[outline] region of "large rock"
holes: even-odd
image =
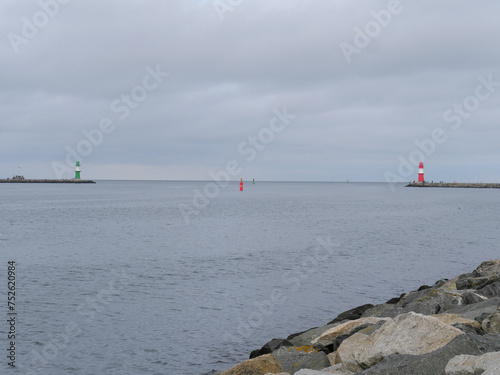
[[[401,298],[390,300],[395,305],[385,304],[373,307],[367,310],[363,313],[363,317],[370,316],[378,316],[393,317],[411,311],[429,315],[441,313],[457,307],[458,306],[478,303],[493,297],[500,297],[500,261],[492,261],[481,264],[474,272],[461,275],[451,280],[438,282],[431,287],[424,286],[415,291],[405,294]]]
[[[224,371],[221,375],[264,375],[268,373],[276,374],[284,371],[280,364],[272,354],[268,354],[256,358],[244,361],[233,367],[228,370]]]
[[[346,320],[356,320],[360,318],[365,311],[375,306],[371,304],[364,304],[366,305],[359,306],[357,307],[344,312],[338,315],[335,319],[328,323],[328,324],[332,324]]]
[[[463,334],[460,330],[442,322],[435,318],[411,312],[399,316],[387,322],[373,334],[369,336],[359,332],[344,340],[336,352],[336,363],[357,364],[360,368],[365,369],[373,366],[391,354],[405,354],[418,355],[428,353],[443,347],[456,337]],[[348,367],[350,371],[354,369]]]
[[[389,320],[389,318],[383,318],[369,317],[355,320],[351,320],[330,329],[326,331],[319,337],[311,341],[312,344],[319,343],[325,346],[333,345],[338,337],[343,336],[350,336],[356,332],[360,329],[379,323],[381,321],[385,322]]]
[[[492,314],[482,321],[482,328],[485,333],[500,333],[500,310],[497,310]]]
[[[323,351],[319,351],[313,348],[313,346],[304,346],[302,347],[282,347],[273,353],[273,355],[279,363],[284,372],[288,372],[289,374],[293,374],[302,369],[307,369],[320,370],[330,366],[331,364],[327,356]]]
[[[267,343],[260,349],[252,351],[250,355],[250,359],[252,359],[262,355],[269,354],[275,351],[281,347],[283,346],[287,347],[292,346],[294,345],[287,340],[283,339],[273,339]]]
[[[431,317],[433,317],[448,325],[463,324],[471,326],[475,328],[481,328],[481,324],[475,320],[467,319],[455,314],[444,313],[444,314],[431,315]]]
[[[338,375],[354,375],[354,373],[349,371],[346,371],[334,368],[335,367],[329,367],[331,368],[326,368],[320,371],[317,370],[303,369],[297,372],[295,375],[325,375],[329,374]]]
[[[476,320],[475,319],[485,313],[491,314],[495,312],[500,304],[500,297],[494,297],[496,298],[491,298],[484,301],[473,304],[459,306],[454,308],[447,311],[446,312],[450,314],[455,314],[459,315],[464,318]]]
[[[313,340],[319,337],[323,333],[331,328],[339,325],[341,323],[334,323],[336,324],[331,324],[320,327],[313,328],[302,332],[293,334],[287,337],[287,340],[295,346],[301,346],[310,345]]]
[[[362,373],[364,375],[445,375],[445,367],[449,360],[460,354],[471,354],[475,355],[482,354],[475,341],[466,335],[458,336],[445,346],[439,349],[429,353],[421,355],[406,355],[394,354],[385,358],[378,364]]]
[[[481,356],[461,355],[455,357],[449,361],[446,367],[446,375],[474,375],[478,374],[487,375],[498,375],[500,372],[500,352],[493,353],[488,353]]]
[[[479,294],[487,298],[498,297],[500,297],[500,282],[495,282],[485,287],[478,291],[476,292]]]
[[[440,289],[427,289],[410,293],[401,300],[395,307],[401,307],[403,313],[410,312],[415,312],[427,315],[431,315],[441,313],[464,304],[464,299],[460,294],[453,292]]]
[[[475,270],[471,273],[461,275],[449,281],[447,284],[455,285],[456,290],[469,289],[481,289],[488,285],[492,284],[500,280],[500,260],[495,260],[493,261],[488,261],[484,262]]]
[[[475,277],[494,276],[500,276],[500,260],[492,260],[488,261],[485,261],[480,264],[474,272],[473,270],[473,274]]]
[[[362,317],[390,317],[392,318],[400,314],[396,313],[392,313],[396,311],[402,312],[402,309],[394,306],[397,302],[393,303],[395,304],[387,304],[389,303],[380,304],[368,309],[363,313]]]
[[[472,333],[468,333],[467,336],[474,340],[475,343],[479,350],[483,353],[500,351],[500,334],[490,334],[480,335]],[[466,354],[475,354],[473,353],[463,353]]]

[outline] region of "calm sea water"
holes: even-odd
[[[197,199],[198,215],[191,211],[188,225],[179,207],[193,207],[194,190],[203,191],[207,182],[99,181],[96,185],[0,184],[0,272],[2,276],[0,314],[1,374],[7,369],[7,261],[16,261],[16,368],[12,374],[149,374],[196,375],[227,368],[249,357],[249,352],[271,339],[327,323],[339,313],[360,304],[381,302],[426,283],[470,271],[484,260],[498,258],[500,190],[464,189],[417,189],[398,186],[393,193],[384,183],[246,183],[243,193],[235,182],[222,190],[208,203]]]

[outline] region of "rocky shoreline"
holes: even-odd
[[[318,375],[327,373],[342,375],[477,375],[500,375],[500,260],[483,262],[474,272],[460,275],[452,279],[439,280],[431,286],[426,285],[376,306],[369,304],[357,307],[342,313],[326,325],[290,335],[285,339],[274,339],[250,354],[250,359],[222,372],[215,372],[214,375],[268,375],[275,374]]]
[[[405,187],[432,187],[455,188],[484,188],[495,189],[500,188],[500,184],[496,183],[450,183],[442,182],[438,183],[430,182],[413,182],[415,183],[410,183]]]

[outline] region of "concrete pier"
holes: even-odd
[[[96,183],[95,181],[89,180],[67,179],[68,180],[48,179],[0,179],[0,183],[75,183],[79,184],[84,183]]]
[[[416,182],[414,183],[410,183],[405,187],[431,187],[454,188],[500,188],[500,183],[454,183],[444,182],[440,183],[426,182]]]

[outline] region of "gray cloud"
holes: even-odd
[[[407,158],[418,147],[414,143],[430,137],[434,129],[442,128],[448,138],[426,157],[426,167],[439,179],[499,179],[500,171],[494,166],[498,158],[500,86],[454,130],[442,117],[446,111],[475,93],[479,77],[487,78],[491,74],[500,83],[500,52],[495,45],[500,26],[496,20],[500,5],[492,0],[477,2],[450,0],[437,2],[400,0],[400,13],[392,14],[390,20],[348,64],[340,46],[342,42],[355,46],[356,29],[364,30],[391,2],[382,1],[243,1],[220,19],[211,0],[145,1],[63,1],[49,0],[25,3],[9,0],[0,4],[0,118],[0,175],[8,177],[19,163],[29,177],[54,177],[53,160],[65,164],[68,147],[76,149],[86,130],[98,129],[102,119],[109,118],[115,128],[81,160],[87,178],[118,178],[207,179],[209,171],[223,168],[230,159],[242,160],[243,174],[260,179],[384,181],[384,172],[398,173],[399,157]],[[286,108],[297,117],[248,163],[238,150],[239,145],[268,125],[274,110]],[[123,120],[116,104],[142,87],[148,68],[170,73],[135,106]],[[43,3],[54,13],[27,43],[12,47],[12,32],[22,38],[26,20],[43,23]],[[415,178],[401,175],[403,181]]]

